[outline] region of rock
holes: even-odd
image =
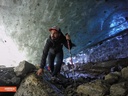
[[[1,86],[10,85],[18,85],[20,82],[20,77],[16,77],[15,73],[13,69],[13,67],[8,67],[4,68],[0,68],[1,72],[0,70],[0,84]]]
[[[6,66],[4,65],[0,65],[0,68],[6,68]]]
[[[5,68],[0,68],[0,86],[16,86],[17,87],[20,83],[20,77],[16,77],[13,67],[7,67]],[[0,96],[14,96],[14,92],[0,92]]]
[[[117,60],[114,60],[110,61],[98,62],[94,64],[86,64],[83,66],[83,70],[87,73],[92,74],[90,75],[97,76],[103,74],[108,74],[110,72],[111,68],[117,64]]]
[[[75,93],[75,91],[76,89],[74,85],[69,85],[65,90],[64,94],[65,94],[65,96],[76,96],[74,95],[74,92],[75,94],[80,94],[78,96],[83,96],[83,94],[82,93]],[[81,94],[82,94],[82,95]],[[76,95],[77,96],[77,95]]]
[[[14,96],[57,96],[56,92],[55,94],[54,92],[40,77],[35,75],[35,74],[32,73],[30,74],[23,79],[20,85],[20,86]]]
[[[107,83],[112,84],[118,81],[119,79],[120,76],[121,78],[121,73],[119,72],[114,72],[107,74],[105,77],[105,81],[107,81]]]
[[[81,94],[79,93],[81,93],[85,95],[92,96],[103,96],[109,93],[109,86],[107,84],[100,80],[96,80],[96,81],[91,82],[81,85],[77,87],[77,93]]]
[[[21,78],[17,77],[13,77],[12,79],[11,77],[11,81],[13,84],[17,84],[18,86],[19,82],[20,84]]]
[[[110,87],[110,95],[113,96],[126,96],[126,93],[128,90],[126,86],[125,87],[126,83],[124,82],[116,84],[115,84]]]
[[[37,68],[32,64],[30,64],[30,63],[26,61],[21,61],[23,62],[20,62],[18,66],[14,68],[14,72],[16,73],[16,76],[20,76],[23,77],[30,72],[31,72]]]
[[[128,79],[128,67],[126,67],[122,69],[121,72],[122,76],[124,79]]]

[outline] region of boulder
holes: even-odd
[[[42,78],[41,78],[35,74],[34,73],[30,73],[32,74],[27,75],[22,81],[17,91],[14,96],[57,96],[57,95],[52,88],[49,87],[46,82],[43,81]]]
[[[123,83],[118,83],[111,86],[110,89],[110,95],[113,96],[126,96],[127,94],[128,88],[127,90],[126,82],[121,82]]]
[[[29,73],[36,69],[36,67],[32,64],[30,64],[30,63],[26,61],[21,61],[23,62],[20,62],[18,66],[14,68],[14,72],[16,73],[16,76],[20,76],[23,77],[27,75]]]
[[[119,72],[114,72],[107,74],[105,77],[105,81],[107,81],[107,83],[111,84],[116,83],[119,79],[120,76],[121,78],[121,73]]]
[[[109,93],[109,85],[108,85],[104,82],[101,80],[98,80],[84,84],[81,85],[77,87],[77,93],[79,93],[80,95],[80,93],[85,95],[92,96],[104,96]]]
[[[126,67],[122,69],[121,72],[122,76],[124,79],[128,79],[128,67]]]
[[[13,85],[18,85],[20,82],[21,78],[16,76],[16,75],[13,68],[15,67],[7,67],[5,68],[0,68],[0,85],[3,86],[10,85],[8,86]]]

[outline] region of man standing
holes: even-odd
[[[59,72],[60,74],[61,67],[63,60],[63,48],[62,50],[63,44],[67,49],[69,45],[70,47],[71,48],[73,44],[71,43],[70,36],[67,34],[65,37],[63,34],[60,29],[61,28],[59,28],[56,26],[53,27],[48,30],[50,31],[50,35],[46,42],[45,46],[44,46],[42,58],[40,68],[37,72],[37,75],[41,75],[43,72],[44,67],[46,64],[46,59],[48,56],[48,63],[50,67],[51,71],[52,78],[55,78],[56,77]],[[56,66],[54,69],[54,63],[55,57],[57,61],[56,62]],[[67,39],[69,42],[70,43],[67,43]]]

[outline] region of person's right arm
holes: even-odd
[[[37,70],[37,75],[41,75],[43,72],[44,67],[46,64],[46,60],[50,46],[50,43],[48,39],[47,39],[46,43],[44,47],[41,61],[40,67],[38,71]]]

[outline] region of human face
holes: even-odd
[[[52,40],[58,39],[60,35],[58,31],[54,30],[52,30],[51,29],[50,34]]]

